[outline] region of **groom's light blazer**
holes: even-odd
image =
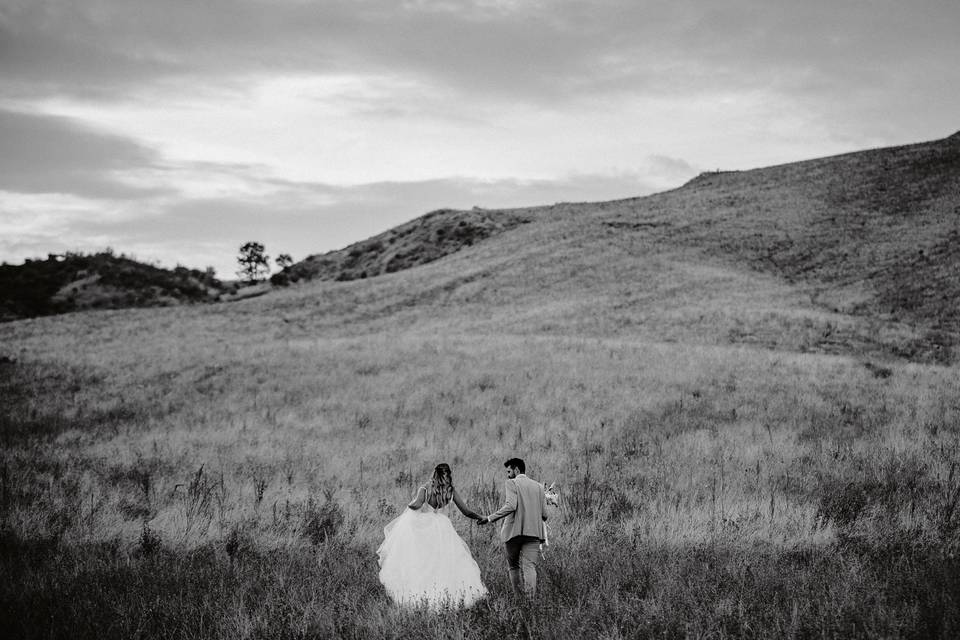
[[[542,542],[545,538],[544,522],[547,518],[545,493],[543,485],[529,478],[524,474],[519,474],[513,479],[506,479],[505,484],[506,501],[501,508],[486,518],[491,522],[503,519],[500,535],[503,543],[521,535],[537,538]]]

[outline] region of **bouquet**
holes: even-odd
[[[559,493],[555,486],[555,483],[551,483],[548,487],[545,488],[545,498],[546,504],[555,507],[560,507],[560,498]],[[544,522],[544,540],[540,547],[541,556],[544,552],[545,548],[549,546],[549,538],[548,540],[549,529],[548,525]]]
[[[560,506],[560,499],[558,491],[555,486],[555,483],[551,483],[549,487],[545,488],[545,493],[546,503],[551,506],[558,507]]]

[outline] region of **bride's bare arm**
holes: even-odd
[[[424,502],[426,498],[426,490],[424,486],[420,486],[415,497],[408,505],[409,508],[415,510],[420,509]]]
[[[469,509],[462,501],[457,493],[456,489],[454,489],[452,498],[456,506],[461,512],[465,516],[471,519],[477,520],[481,519],[481,516],[475,512]]]

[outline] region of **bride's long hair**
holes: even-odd
[[[447,504],[452,498],[454,489],[452,481],[452,473],[448,464],[444,463],[440,463],[435,468],[429,484],[427,487],[427,500],[438,507]]]

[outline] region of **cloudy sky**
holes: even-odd
[[[703,169],[743,169],[873,147],[941,138],[960,130],[960,2],[949,0],[422,0],[0,0],[0,259],[11,263],[64,250],[91,251],[107,247],[167,266],[215,267],[221,277],[232,278],[238,246],[249,239],[264,242],[270,255],[288,252],[296,258],[341,247],[437,208],[499,207],[623,198],[677,186]]]

